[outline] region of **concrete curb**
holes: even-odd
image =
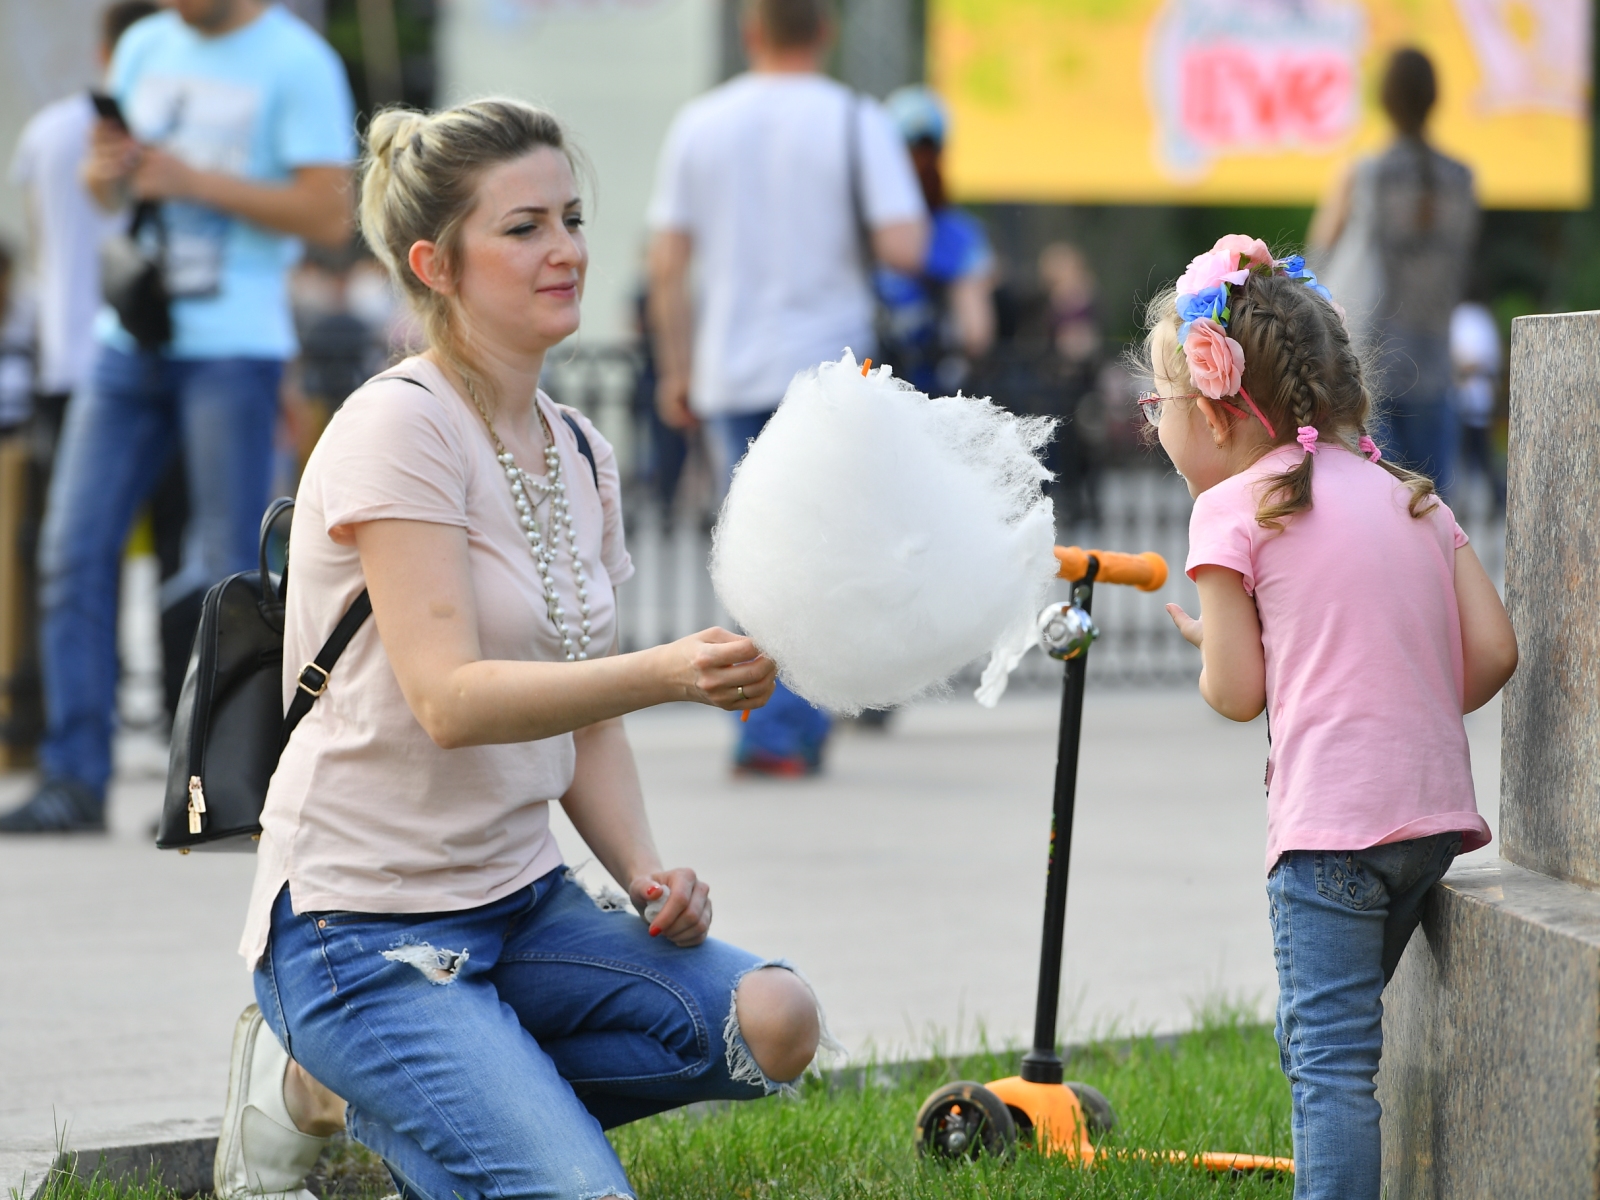
[[[26,1200],[40,1200],[59,1178],[73,1176],[83,1179],[96,1177],[130,1186],[159,1182],[172,1189],[181,1197],[191,1197],[211,1189],[215,1154],[218,1141],[217,1137],[198,1137],[161,1142],[64,1152],[57,1156],[45,1178]]]

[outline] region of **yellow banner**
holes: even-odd
[[[1392,49],[1412,44],[1431,56],[1441,92],[1429,129],[1436,146],[1473,167],[1482,204],[1499,208],[1585,208],[1590,202],[1591,7],[1588,0],[929,0],[929,78],[950,104],[952,125],[945,167],[950,190],[960,199],[1095,203],[1310,203],[1319,198],[1343,163],[1383,145],[1391,134],[1378,100],[1381,73]]]

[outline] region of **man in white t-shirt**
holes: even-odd
[[[925,205],[907,150],[892,121],[879,105],[820,73],[832,32],[826,0],[746,0],[743,33],[751,70],[684,106],[668,132],[650,210],[650,314],[659,371],[658,408],[665,423],[681,429],[702,422],[721,486],[725,489],[734,465],[774,411],[795,374],[852,348],[860,358],[873,354],[874,299],[868,260],[911,274],[921,268],[928,230]],[[772,701],[743,724],[736,762],[742,769],[778,775],[802,775],[817,769],[828,718],[781,688]]]
[[[54,102],[37,112],[24,127],[10,165],[10,181],[24,191],[38,313],[38,388],[49,408],[58,408],[86,377],[95,353],[94,322],[101,305],[98,248],[102,240],[126,223],[122,214],[107,214],[94,201],[79,176],[96,116],[88,91],[80,91]],[[120,0],[106,8],[101,18],[100,66],[104,70],[121,35],[136,22],[159,10],[153,0]]]

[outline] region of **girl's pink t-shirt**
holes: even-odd
[[[1275,449],[1246,470],[1199,495],[1192,510],[1187,574],[1210,564],[1238,571],[1256,603],[1262,628],[1269,727],[1267,870],[1289,850],[1349,850],[1461,830],[1464,853],[1488,844],[1492,835],[1477,810],[1463,717],[1464,673],[1460,623],[1454,588],[1454,554],[1468,540],[1442,501],[1420,519],[1409,515],[1409,489],[1367,458],[1325,443],[1315,455],[1312,508],[1286,519],[1281,533],[1261,526],[1255,519],[1266,479],[1296,465],[1303,452],[1298,445]]]

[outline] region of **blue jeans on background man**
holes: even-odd
[[[808,774],[820,769],[823,748],[831,728],[831,717],[778,682],[766,706],[751,711],[749,719],[738,724],[739,735],[735,753],[735,765],[772,774]],[[705,419],[709,455],[722,498],[726,496],[735,466],[746,452],[750,441],[759,435],[774,410],[720,415]]]
[[[696,1101],[754,1099],[785,1089],[762,1074],[741,1033],[733,997],[743,975],[765,966],[784,966],[712,938],[689,949],[652,936],[631,905],[606,912],[560,867],[501,900],[470,910],[428,914],[294,913],[287,887],[274,903],[269,944],[253,978],[264,1021],[295,1061],[348,1102],[349,1135],[381,1155],[407,1200],[474,1200],[495,1196],[571,1198],[635,1195],[603,1130]]]
[[[1375,1079],[1382,1052],[1382,994],[1419,922],[1427,892],[1446,872],[1462,846],[1460,833],[1447,833],[1352,851],[1288,851],[1277,861],[1267,881],[1279,994],[1276,1031],[1283,1071],[1291,1086],[1296,1200],[1379,1200],[1381,1149]]]
[[[279,360],[239,358],[180,360],[102,347],[90,384],[72,401],[57,454],[40,544],[41,649],[47,728],[38,752],[43,779],[72,781],[81,799],[103,806],[110,773],[118,675],[117,618],[123,552],[132,522],[159,482],[176,443],[184,448],[190,510],[180,572],[163,586],[163,604],[208,587],[224,576],[256,565],[259,523],[267,503],[282,364]]]

